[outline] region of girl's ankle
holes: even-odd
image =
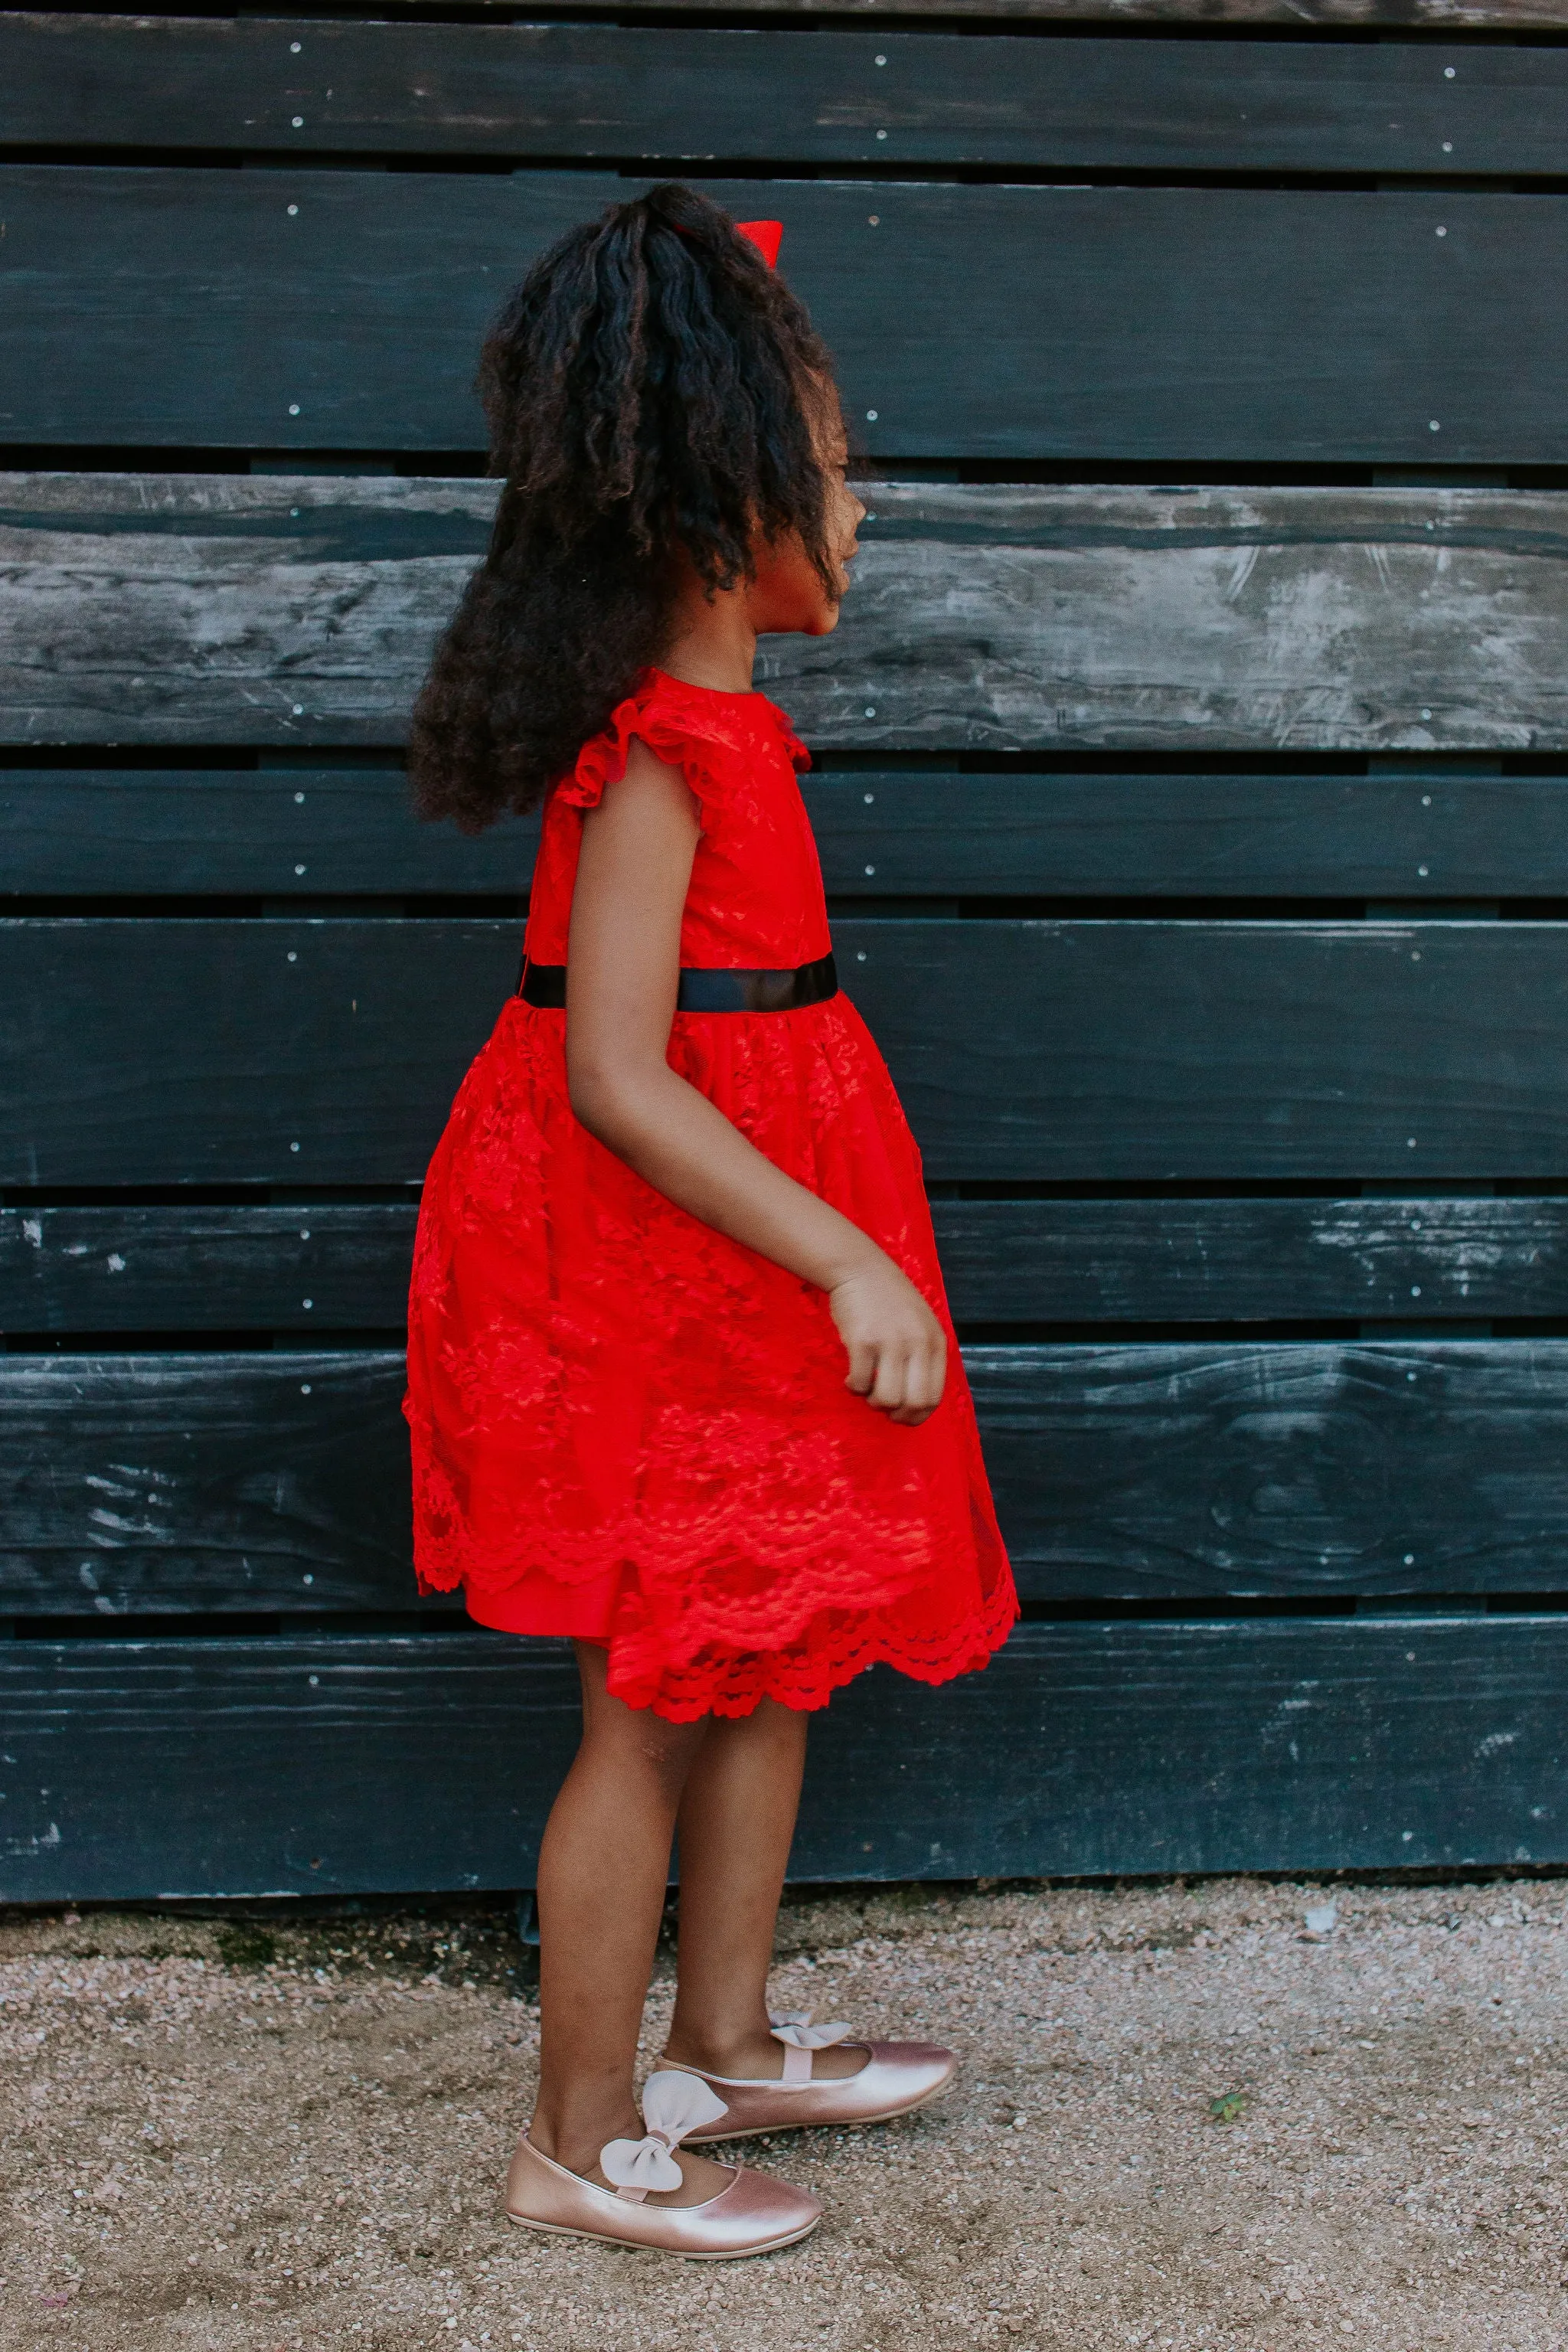
[[[624,2115],[600,2127],[596,2123],[586,2127],[571,2118],[551,2118],[536,2111],[526,2127],[529,2143],[539,2154],[584,2178],[598,2175],[601,2149],[613,2138],[640,2139],[644,2127],[635,2110],[628,2106]]]
[[[782,2062],[781,2048],[766,2028],[726,2035],[709,2033],[699,2035],[673,2031],[667,2042],[665,2056],[673,2063],[705,2073],[738,2079],[779,2073]]]

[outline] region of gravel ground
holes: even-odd
[[[929,2346],[1281,2352],[1323,2345],[1380,2352],[1562,2352],[1568,2336],[1564,2257],[1568,1887],[1560,1882],[1333,1889],[1236,1880],[1112,1890],[909,1890],[795,1901],[780,1922],[777,1994],[873,2032],[950,2037],[966,2061],[956,2090],[923,2116],[859,2135],[785,2137],[750,2154],[822,2193],[828,2217],[809,2242],[739,2266],[700,2266],[530,2236],[504,2223],[498,2189],[530,2089],[537,2019],[506,1913],[479,1907],[289,1925],[101,1914],[0,1919],[4,2126],[0,2345],[268,2352],[526,2347],[526,2352],[921,2352]],[[664,1956],[648,2016],[650,2057],[670,1999]]]

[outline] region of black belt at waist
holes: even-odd
[[[691,1013],[755,1013],[795,1009],[825,1002],[838,992],[838,980],[832,952],[811,963],[787,970],[680,968],[676,1010]],[[545,1009],[563,1009],[565,1003],[566,966],[539,964],[524,960],[516,993],[530,1004]]]

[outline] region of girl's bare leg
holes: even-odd
[[[643,2137],[632,2093],[638,2032],[659,1930],[677,1807],[692,1762],[705,1743],[709,1720],[681,1726],[626,1706],[605,1690],[606,1653],[593,1644],[578,1643],[584,1708],[583,1741],[550,1816],[541,1853],[537,1895],[541,1934],[542,2052],[539,2095],[528,2136],[541,2152],[604,2186],[597,2155],[607,2139]],[[682,2149],[683,2188],[648,2200],[677,2205],[696,2203],[718,2193],[731,2177],[728,2168]]]
[[[796,1815],[806,1747],[806,1715],[765,1700],[748,1717],[710,1719],[705,1739],[689,1764],[679,1809],[679,1987],[667,2054],[683,2063],[732,2077],[779,2077],[784,2049],[771,2038],[766,1990],[775,1921]],[[865,2062],[864,2051],[829,2049],[815,2053],[818,2075],[837,2076],[857,2073]]]

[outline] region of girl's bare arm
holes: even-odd
[[[671,1069],[666,1056],[678,992],[681,918],[699,835],[697,803],[679,772],[634,741],[624,776],[585,818],[572,912],[567,968],[567,1069],[573,1110],[584,1127],[654,1187],[699,1219],[825,1290],[848,1355],[848,1387],[900,1423],[922,1422],[940,1402],[945,1373],[945,1337],[924,1299],[881,1249],[848,1219],[775,1167],[711,1103]]]

